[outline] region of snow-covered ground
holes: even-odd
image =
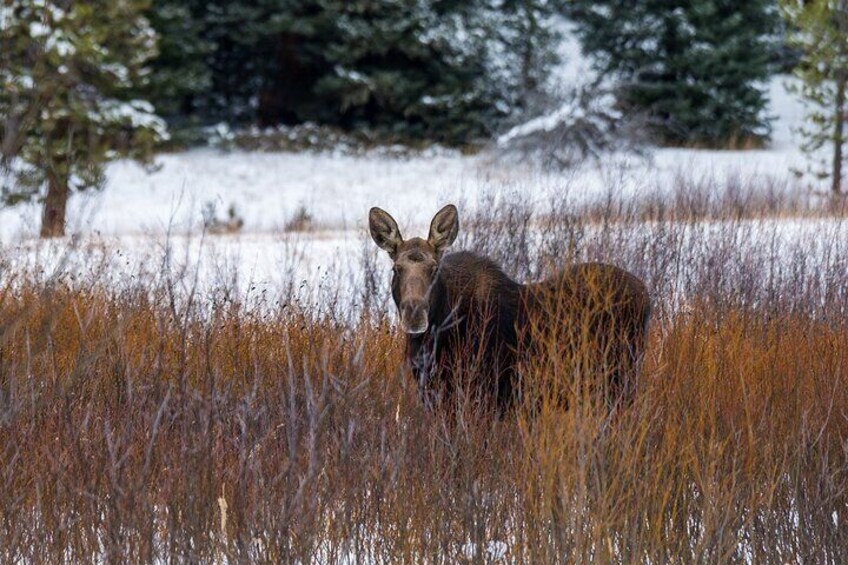
[[[400,222],[422,227],[441,204],[451,201],[472,201],[482,192],[517,190],[537,197],[541,208],[551,191],[566,195],[576,203],[603,198],[611,191],[619,197],[655,194],[672,188],[675,177],[723,179],[736,176],[742,180],[768,176],[772,180],[786,179],[787,189],[802,190],[789,169],[806,164],[792,129],[803,117],[802,108],[784,89],[785,78],[777,77],[771,85],[772,113],[776,115],[773,145],[768,150],[718,151],[683,149],[655,149],[646,157],[627,155],[612,156],[600,163],[589,162],[574,170],[543,171],[530,164],[505,162],[493,151],[471,156],[444,150],[406,157],[390,157],[379,154],[360,156],[331,154],[222,152],[211,148],[158,156],[153,173],[130,161],[120,161],[109,165],[105,190],[76,196],[70,201],[69,232],[116,236],[161,235],[169,230],[184,233],[199,226],[203,204],[213,202],[222,218],[231,204],[245,220],[245,234],[280,234],[287,223],[303,211],[311,215],[316,226],[334,230],[362,230],[369,207],[377,205],[391,212]],[[36,236],[40,212],[35,204],[0,210],[0,239],[5,243]]]
[[[210,201],[216,205],[220,216],[233,204],[244,218],[246,233],[280,233],[289,220],[305,210],[318,226],[339,230],[361,229],[369,207],[376,204],[392,212],[401,221],[423,226],[439,205],[449,201],[471,200],[482,191],[519,190],[542,198],[553,190],[577,202],[605,197],[610,190],[619,196],[654,194],[672,187],[674,178],[681,173],[690,178],[712,178],[720,183],[725,177],[785,179],[791,190],[802,190],[789,169],[803,168],[807,161],[798,148],[801,142],[795,131],[804,118],[803,105],[784,87],[791,78],[778,76],[769,84],[770,115],[774,116],[772,145],[765,150],[719,151],[684,149],[653,149],[647,156],[619,155],[564,171],[543,171],[530,164],[505,161],[494,151],[471,156],[448,150],[434,150],[404,158],[375,153],[362,156],[334,154],[225,152],[213,149],[200,149],[181,153],[160,155],[152,172],[131,161],[119,161],[108,166],[106,190],[75,196],[70,203],[70,232],[83,234],[124,235],[161,234],[170,229],[185,232],[199,223],[201,206]],[[0,237],[4,243],[36,235],[39,218],[37,205],[26,205],[0,210]],[[559,72],[563,77],[575,76],[586,61],[572,56],[573,63]],[[573,55],[573,46],[566,48]]]
[[[140,266],[153,272],[160,268],[166,244],[196,261],[208,280],[224,271],[237,271],[242,279],[267,285],[281,284],[296,275],[311,280],[344,263],[359,263],[366,240],[367,211],[372,206],[380,206],[396,216],[405,235],[423,235],[432,214],[448,201],[461,203],[461,215],[482,201],[480,195],[519,191],[541,211],[548,209],[552,193],[581,205],[613,196],[625,199],[658,196],[672,189],[678,176],[722,184],[728,179],[757,181],[766,177],[784,191],[804,191],[789,169],[806,165],[795,130],[804,118],[803,106],[785,87],[788,77],[776,77],[769,85],[774,131],[772,146],[764,150],[718,151],[683,149],[654,149],[646,156],[618,155],[563,171],[542,170],[531,164],[506,160],[493,150],[474,155],[438,149],[399,158],[378,152],[359,156],[331,153],[258,153],[204,149],[157,156],[155,170],[150,171],[131,161],[120,161],[109,165],[105,190],[72,196],[69,208],[68,240],[46,244],[36,241],[41,212],[35,203],[0,209],[0,238],[4,255],[21,268],[67,255],[62,246],[73,239],[79,268],[99,269],[113,273],[132,272]],[[202,207],[213,203],[221,219],[231,205],[245,221],[240,234],[201,237]],[[567,64],[557,74],[560,80],[575,80],[591,71],[568,33],[562,49]],[[312,218],[310,232],[291,232],[285,226],[305,214]],[[92,261],[92,254],[100,256],[102,261]]]

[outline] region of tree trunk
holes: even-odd
[[[66,209],[69,189],[67,180],[58,175],[50,174],[48,177],[48,189],[46,197],[44,201],[40,236],[43,238],[60,237],[64,236],[65,227]]]
[[[529,96],[535,92],[537,88],[536,80],[534,75],[535,55],[534,47],[532,43],[533,38],[538,34],[539,26],[533,5],[527,0],[523,4],[527,27],[527,36],[522,40],[524,41],[522,53],[522,67],[521,71],[523,92],[521,98],[522,104],[527,108]]]
[[[840,194],[842,181],[843,151],[843,147],[845,143],[845,135],[844,135],[846,116],[846,83],[848,83],[848,77],[840,77],[837,82],[836,107],[835,119],[834,148],[832,179],[832,190],[834,194]]]

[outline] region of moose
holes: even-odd
[[[650,295],[643,281],[617,266],[600,263],[579,263],[565,268],[549,279],[534,284],[521,284],[513,280],[492,260],[468,251],[446,253],[459,233],[458,209],[450,204],[441,209],[431,221],[428,237],[404,239],[393,217],[376,206],[369,211],[370,237],[392,260],[391,295],[398,309],[400,326],[406,334],[406,359],[427,407],[451,401],[460,387],[474,392],[475,396],[502,413],[521,397],[521,367],[553,355],[562,356],[570,372],[602,374],[603,398],[614,407],[632,396],[631,382],[643,354],[651,308]],[[577,352],[589,352],[590,362],[574,362]]]

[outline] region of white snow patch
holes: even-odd
[[[554,29],[559,32],[562,38],[556,50],[560,63],[551,71],[548,84],[549,89],[555,91],[563,86],[567,88],[582,84],[594,82],[598,76],[593,68],[591,59],[583,54],[581,45],[576,33],[576,24],[566,18],[555,18],[554,23]]]
[[[29,27],[29,32],[31,37],[36,38],[43,37],[49,35],[51,31],[51,28],[41,22],[32,22]]]
[[[512,140],[539,132],[550,132],[561,126],[572,124],[590,117],[592,108],[581,107],[576,98],[566,102],[553,112],[530,120],[511,129],[497,139],[498,146],[507,146]],[[614,98],[612,94],[606,93],[593,99],[590,105],[594,108],[601,109],[614,115]]]
[[[457,152],[435,151],[403,157],[376,152],[358,156],[328,153],[259,153],[205,149],[158,156],[154,172],[125,159],[108,165],[106,190],[73,197],[69,204],[70,228],[83,234],[126,235],[165,231],[169,228],[187,231],[198,226],[202,204],[213,201],[223,210],[235,203],[244,219],[246,233],[279,232],[300,209],[308,212],[318,227],[336,229],[362,229],[369,207],[377,205],[391,212],[404,227],[426,227],[433,212],[449,201],[474,202],[481,193],[522,191],[544,209],[550,194],[564,195],[577,204],[595,202],[612,194],[621,197],[659,196],[672,189],[678,177],[709,179],[719,186],[728,180],[755,181],[767,177],[779,185],[784,179],[787,190],[803,190],[790,170],[803,169],[807,162],[794,131],[804,120],[804,107],[784,86],[791,78],[779,75],[770,83],[771,113],[776,116],[773,146],[764,150],[722,151],[665,148],[652,150],[648,159],[626,155],[611,156],[598,163],[589,163],[564,171],[544,171],[533,166],[504,162],[491,152],[467,156]],[[0,241],[36,235],[40,211],[35,204],[0,209]],[[139,125],[159,124],[146,103],[137,102],[126,105],[114,104],[109,110],[115,117]],[[541,119],[525,127],[549,128],[570,110],[563,108],[549,120]]]
[[[503,560],[508,552],[508,547],[506,543],[501,541],[489,541],[483,549],[480,556],[488,563]],[[473,560],[478,554],[478,545],[472,542],[467,542],[463,547],[463,554],[466,559]]]

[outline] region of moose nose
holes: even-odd
[[[401,322],[406,333],[416,335],[422,334],[426,331],[428,324],[427,304],[422,301],[408,301],[401,304]]]

